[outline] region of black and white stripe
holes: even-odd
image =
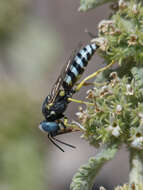
[[[94,42],[93,44],[87,45],[77,53],[77,54],[73,60],[73,61],[66,74],[65,78],[63,82],[63,88],[66,90],[68,90],[72,88],[74,84],[80,77],[80,76],[84,71],[84,69],[87,65],[92,56],[95,52],[97,48],[96,44]]]

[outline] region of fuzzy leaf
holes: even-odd
[[[84,11],[82,12],[87,11],[88,11],[88,10],[96,8],[96,7],[105,3],[107,3],[115,1],[116,0],[80,0],[80,4],[79,11]]]
[[[139,88],[143,88],[143,68],[133,67],[131,71],[137,84],[141,87]]]
[[[86,165],[83,165],[78,171],[73,178],[72,182],[70,186],[70,190],[91,190],[94,183],[95,178],[98,173],[105,163],[110,160],[114,157],[118,149],[118,146],[114,144],[115,145],[109,146],[107,146],[103,148],[101,152],[96,155],[96,157],[91,157]]]

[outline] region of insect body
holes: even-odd
[[[83,48],[81,50],[75,51],[73,55],[68,61],[66,65],[62,71],[55,84],[54,85],[50,95],[47,96],[43,104],[42,109],[43,114],[45,118],[45,120],[40,123],[40,129],[48,134],[49,139],[55,144],[56,143],[52,140],[57,140],[57,141],[67,145],[73,147],[73,146],[60,141],[57,139],[55,139],[55,136],[61,134],[73,131],[71,129],[66,127],[63,121],[60,119],[64,117],[64,114],[63,114],[67,107],[70,102],[69,100],[76,91],[74,88],[75,83],[78,81],[89,61],[95,52],[98,46],[94,43],[87,45]],[[63,151],[57,144],[55,145]]]
[[[65,91],[68,91],[72,89],[74,84],[75,84],[75,83],[80,77],[92,56],[95,52],[97,48],[96,44],[94,43],[95,44],[91,44],[86,46],[77,53],[77,54],[72,61],[71,64],[67,70],[65,77],[63,81],[63,87]]]

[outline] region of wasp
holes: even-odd
[[[48,134],[48,137],[51,142],[55,145],[62,151],[64,152],[64,150],[54,142],[57,141],[70,147],[75,148],[75,146],[71,145],[59,140],[59,139],[55,138],[55,136],[66,133],[72,132],[72,128],[67,126],[64,121],[61,119],[65,118],[64,113],[67,108],[67,107],[70,102],[85,103],[87,103],[86,102],[78,100],[72,98],[73,94],[74,94],[84,85],[87,80],[95,76],[100,72],[104,69],[103,68],[94,73],[86,78],[80,83],[75,87],[74,87],[76,83],[80,78],[84,71],[88,63],[93,55],[96,51],[98,47],[95,43],[91,43],[82,48],[81,47],[74,51],[72,55],[67,62],[67,63],[62,70],[50,93],[45,99],[42,106],[42,112],[45,118],[45,120],[40,123],[39,128],[44,132]]]

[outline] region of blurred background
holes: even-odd
[[[80,166],[87,162],[88,158],[97,154],[98,151],[80,138],[81,134],[79,132],[72,134],[67,134],[57,137],[64,141],[77,146],[77,150],[72,150],[67,147],[63,147],[67,152],[63,153],[51,144],[38,128],[39,123],[43,118],[41,111],[41,106],[44,99],[49,93],[60,72],[62,67],[71,53],[77,46],[81,40],[84,44],[89,42],[90,38],[85,31],[85,28],[97,35],[97,26],[99,21],[108,17],[109,13],[109,5],[107,4],[93,11],[85,13],[81,13],[77,11],[79,4],[79,0],[24,0],[1,0],[0,3],[0,190],[26,190],[68,190],[72,177]],[[96,179],[95,187],[92,189],[97,189],[101,184],[107,188],[111,188],[116,185],[127,181],[128,167],[127,163],[128,157],[124,148],[116,155],[114,160],[106,165]],[[98,56],[95,56],[90,63],[84,75],[84,77],[104,65],[100,65],[102,62]],[[78,105],[71,103],[66,113],[70,120],[76,119],[75,114],[78,110]],[[82,99],[85,95],[87,89],[83,88],[76,96]]]

